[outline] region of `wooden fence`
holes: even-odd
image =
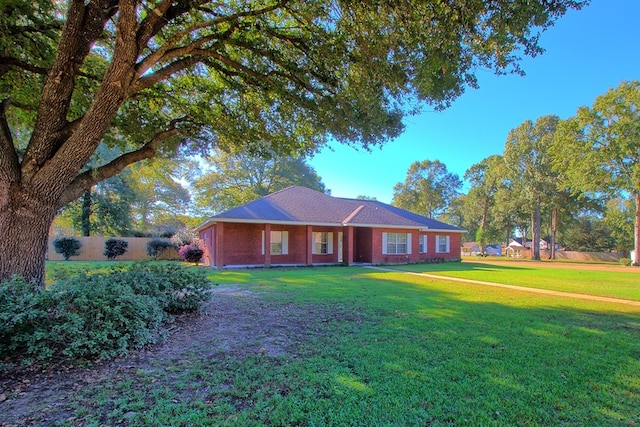
[[[615,252],[587,252],[565,251],[556,251],[556,259],[578,260],[583,261],[606,262],[611,262],[616,263],[620,261],[620,259],[624,257],[624,254]]]
[[[75,237],[82,245],[79,256],[71,257],[70,260],[85,261],[105,261],[109,259],[103,254],[105,249],[105,241],[113,237],[88,236],[90,237]],[[149,238],[123,237],[118,239],[128,242],[127,252],[115,259],[118,260],[145,260],[154,259],[147,254],[147,243],[155,238]],[[50,238],[48,244],[48,259],[54,261],[64,260],[63,256],[55,252],[53,245],[54,238]],[[176,260],[180,259],[177,250],[170,248],[165,251],[157,258],[164,260]],[[160,239],[165,240],[169,241],[169,239]]]

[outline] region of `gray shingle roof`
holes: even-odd
[[[292,186],[214,216],[197,228],[201,229],[214,222],[262,222],[340,226],[344,225],[381,227],[424,228],[457,232],[463,232],[464,230],[378,201],[338,198],[304,187]]]

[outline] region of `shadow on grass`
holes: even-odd
[[[296,362],[299,378],[292,380],[296,387],[326,390],[325,398],[307,403],[308,409],[300,413],[296,408],[300,401],[286,399],[279,403],[280,414],[298,413],[297,423],[328,425],[346,423],[357,418],[359,425],[447,425],[451,424],[500,425],[613,425],[640,422],[640,319],[638,309],[468,286],[364,270],[336,268],[257,272],[254,289],[267,298],[287,304],[317,304],[359,313],[364,322],[337,319],[303,359]],[[277,418],[267,418],[268,422],[277,424]],[[487,267],[470,264],[467,268]]]
[[[211,272],[211,278],[218,283],[238,283],[258,297],[258,302],[280,312],[278,336],[285,341],[297,341],[286,334],[305,328],[305,334],[294,351],[274,357],[257,353],[196,353],[186,364],[183,359],[161,368],[171,374],[171,383],[156,381],[150,373],[138,371],[118,383],[97,389],[101,402],[88,391],[82,404],[96,414],[117,414],[107,421],[120,424],[122,413],[129,425],[150,425],[161,420],[168,425],[432,425],[637,425],[640,421],[640,312],[638,308],[564,299],[355,268],[302,268]],[[234,328],[233,319],[219,312],[217,322]],[[242,305],[246,311],[257,315],[256,307]],[[255,334],[256,344],[271,337]],[[86,424],[105,419],[85,417]]]

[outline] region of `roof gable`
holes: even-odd
[[[275,222],[280,223],[341,225],[385,227],[424,228],[457,232],[464,231],[459,228],[377,201],[341,198],[337,198],[305,187],[292,186],[248,203],[216,215],[198,228],[202,228],[212,222]]]

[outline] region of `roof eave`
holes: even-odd
[[[219,222],[226,223],[261,224],[291,225],[294,226],[306,226],[306,225],[322,227],[346,227],[348,226],[364,228],[376,228],[399,229],[416,229],[425,232],[435,232],[466,233],[466,230],[456,229],[439,229],[426,227],[418,224],[411,225],[385,224],[371,224],[349,223],[314,222],[290,221],[280,220],[258,219],[226,218],[211,218],[195,228],[197,232]]]

